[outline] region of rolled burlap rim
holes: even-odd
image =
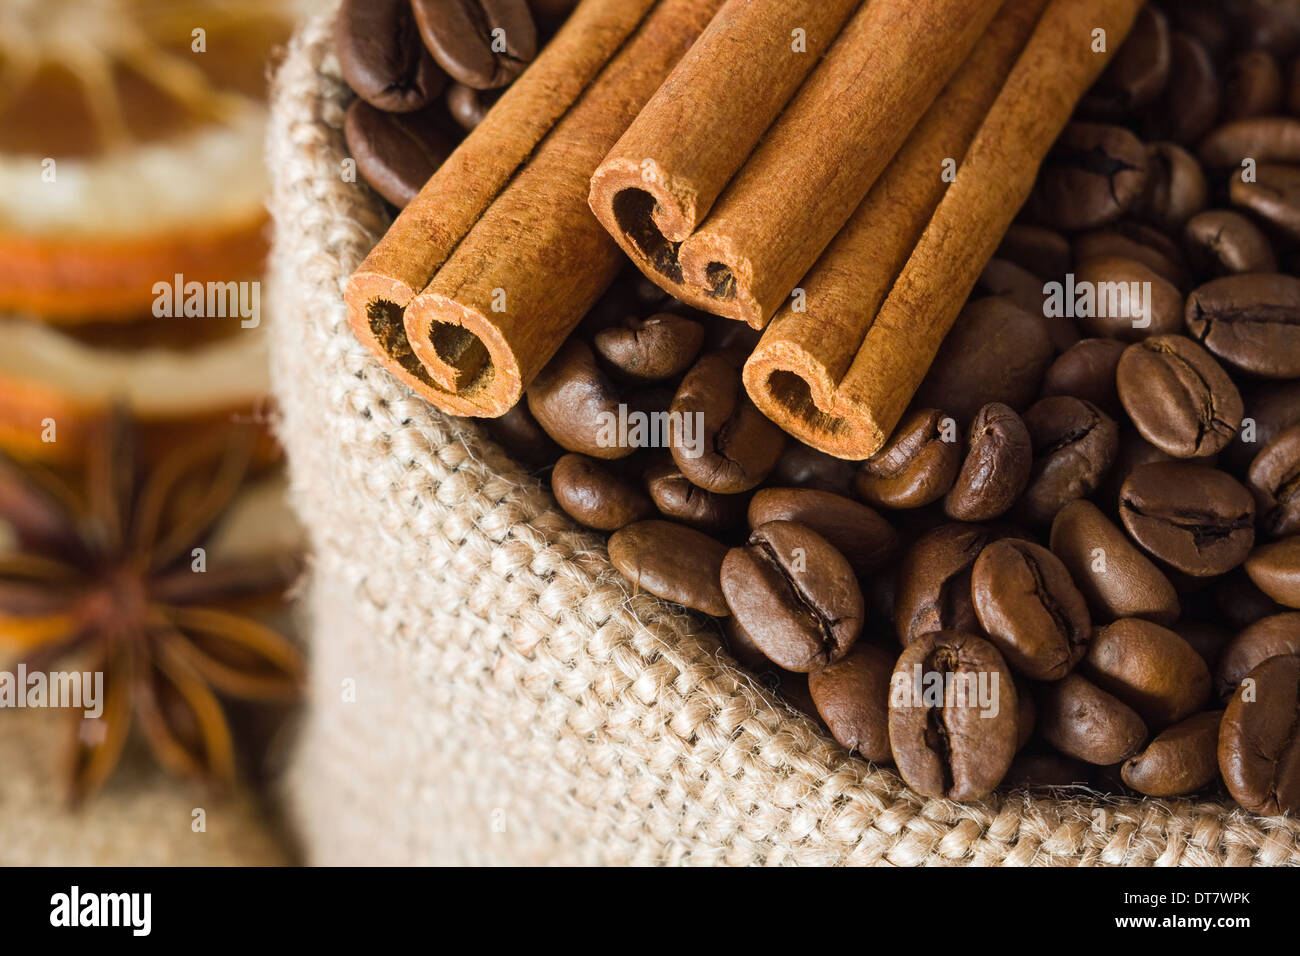
[[[974,806],[918,797],[893,773],[852,756],[754,682],[721,647],[713,625],[629,587],[610,566],[601,537],[579,530],[557,507],[545,486],[508,459],[474,423],[444,416],[392,380],[351,334],[342,300],[343,285],[388,224],[382,204],[363,184],[347,182],[342,121],[348,98],[332,48],[328,19],[316,19],[295,37],[276,81],[268,151],[273,178],[273,374],[291,466],[294,504],[312,536],[315,554],[312,700],[285,785],[289,811],[312,863],[1083,864],[1279,865],[1300,863],[1300,820],[1259,818],[1213,801],[1119,799],[1084,793],[998,795]]]

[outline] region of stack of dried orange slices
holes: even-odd
[[[238,314],[235,303],[261,306],[256,281],[266,249],[262,153],[267,57],[287,36],[304,0],[4,0],[0,5],[0,447],[25,457],[75,465],[85,449],[84,432],[114,402],[126,402],[154,440],[256,412],[267,386],[260,314]],[[178,290],[213,289],[186,311]]]

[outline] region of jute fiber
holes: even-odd
[[[853,757],[747,677],[720,646],[713,625],[630,588],[609,565],[602,538],[581,531],[559,511],[545,486],[512,463],[472,422],[444,417],[397,385],[357,343],[346,325],[342,285],[388,224],[381,204],[364,184],[347,182],[342,122],[349,96],[340,78],[327,19],[316,19],[295,38],[276,84],[268,154],[274,179],[273,372],[291,464],[293,500],[315,546],[312,700],[285,784],[288,808],[311,862],[322,864],[511,863],[534,864],[1280,864],[1300,862],[1300,822],[1259,818],[1210,802],[1002,796],[969,806],[917,797],[892,773]]]

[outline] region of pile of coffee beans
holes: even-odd
[[[475,127],[502,92],[527,66],[539,48],[577,4],[577,0],[344,0],[335,22],[336,49],[344,78],[357,97],[346,113],[344,132],[359,174],[386,200],[399,209],[409,202],[470,129]]]
[[[527,391],[527,401],[488,428],[516,457],[549,478],[558,502],[578,523],[609,533],[610,561],[637,587],[716,619],[734,657],[820,721],[842,745],[879,764],[892,764],[918,793],[969,801],[1001,788],[1072,787],[1162,797],[1206,792],[1266,815],[1300,808],[1300,443],[1300,21],[1284,4],[1172,2],[1150,6],[1045,163],[1034,195],[997,253],[896,432],[876,456],[862,464],[836,460],[791,440],[749,402],[739,374],[757,336],[742,324],[693,311],[629,269]],[[464,85],[508,73],[484,67],[454,75]]]

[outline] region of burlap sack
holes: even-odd
[[[609,564],[601,537],[581,532],[558,510],[545,487],[513,465],[474,423],[444,417],[397,385],[356,342],[346,326],[341,287],[387,224],[380,204],[365,186],[346,182],[341,124],[347,99],[324,18],[304,27],[277,79],[270,144],[275,218],[273,372],[292,469],[293,498],[316,548],[313,700],[287,782],[287,800],[311,861],[323,864],[494,863],[889,864],[1280,864],[1300,861],[1296,820],[1258,818],[1208,802],[1003,796],[975,806],[918,798],[893,774],[856,759],[753,683],[721,648],[710,625],[628,587]]]

